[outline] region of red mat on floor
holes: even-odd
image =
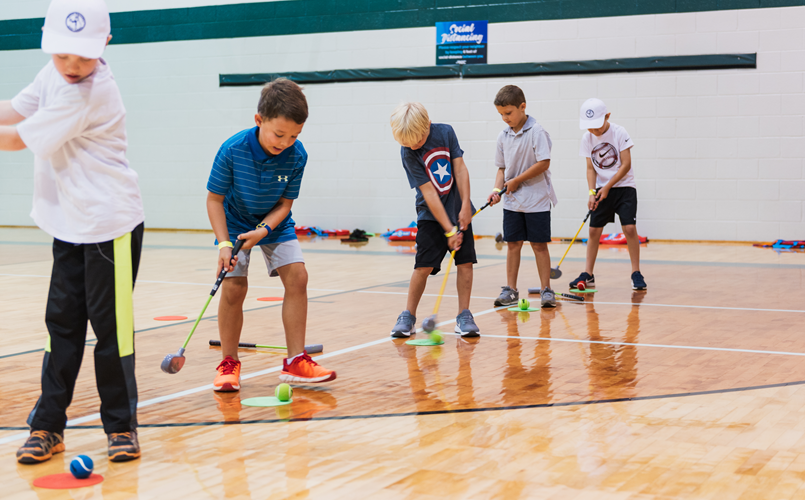
[[[103,476],[96,474],[91,474],[87,479],[77,479],[70,473],[53,474],[35,479],[33,483],[35,487],[50,489],[72,489],[96,485],[104,481]]]

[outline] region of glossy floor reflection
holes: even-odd
[[[160,498],[168,490],[173,498],[428,498],[799,498],[805,484],[805,358],[803,273],[805,254],[780,254],[747,246],[651,244],[642,250],[648,292],[633,292],[628,285],[628,255],[619,248],[603,248],[596,274],[598,293],[585,295],[585,302],[561,301],[557,308],[526,313],[491,307],[505,272],[505,253],[497,250],[492,240],[480,240],[471,306],[483,336],[472,340],[447,334],[442,347],[412,347],[387,335],[404,303],[413,257],[376,239],[357,248],[322,239],[302,242],[311,278],[308,342],[326,345],[319,362],[338,371],[336,383],[295,388],[293,405],[274,408],[242,407],[241,399],[272,394],[282,354],[265,350],[243,351],[243,390],[233,394],[216,394],[209,388],[221,351],[206,344],[217,336],[215,308],[211,306],[189,346],[184,370],[170,377],[158,369],[162,357],[180,346],[205,298],[211,279],[208,235],[149,233],[135,296],[137,367],[143,459],[131,464],[107,464],[93,375],[91,337],[70,414],[66,454],[33,468],[16,465],[12,456],[24,433],[26,416],[37,398],[44,332],[43,315],[50,262],[48,240],[35,230],[0,230],[4,318],[0,340],[0,375],[15,383],[0,385],[0,477],[9,484],[11,498],[69,498],[29,486],[40,475],[62,471],[76,453],[90,454],[107,480],[97,487],[69,494],[74,498]],[[279,282],[254,271],[246,304],[243,342],[282,344],[281,303],[258,302],[257,297],[282,294]],[[439,316],[446,334],[456,313],[455,283],[451,277]],[[563,264],[566,280],[554,284],[562,292],[582,263],[584,248],[578,245]],[[419,312],[420,319],[433,307],[441,276],[430,281]],[[523,257],[520,290],[538,284],[532,263]],[[191,319],[170,324],[153,320],[161,315],[184,315]],[[549,247],[556,258],[567,247],[558,243]]]

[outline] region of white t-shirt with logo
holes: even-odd
[[[621,152],[631,148],[634,144],[625,128],[609,121],[609,129],[599,137],[587,132],[583,136],[579,152],[580,156],[590,158],[597,174],[596,187],[599,188],[605,186],[617,172],[621,165]],[[635,180],[632,167],[613,187],[636,187]]]
[[[498,135],[495,162],[496,167],[504,170],[504,179],[508,181],[522,174],[539,161],[550,160],[552,144],[550,136],[536,121],[533,117],[528,116],[526,121],[521,130],[515,133],[511,127],[507,127]],[[558,201],[551,180],[550,169],[541,174],[522,183],[515,193],[507,193],[503,196],[504,208],[510,211],[529,213],[551,211],[551,204],[557,205]]]
[[[35,154],[34,173],[34,196],[31,216],[39,227],[55,238],[66,242],[86,244],[112,240],[132,230],[145,220],[137,174],[129,166],[125,155],[127,147],[124,105],[110,68],[101,58],[94,73],[78,84],[67,84],[51,61],[41,70],[33,82],[12,100],[12,107],[27,119],[16,127],[23,142]]]

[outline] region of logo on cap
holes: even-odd
[[[86,21],[83,15],[77,12],[73,12],[67,16],[65,23],[68,29],[73,32],[79,32],[83,30],[86,25]]]
[[[588,109],[585,114],[587,118],[591,118],[594,116],[594,112],[592,109]]]

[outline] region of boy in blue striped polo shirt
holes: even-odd
[[[279,276],[285,288],[282,315],[288,351],[280,377],[283,382],[310,383],[331,381],[337,377],[335,371],[325,369],[312,360],[304,350],[307,312],[307,273],[291,215],[292,202],[298,197],[307,157],[304,147],[297,139],[308,116],[307,101],[299,86],[287,79],[277,79],[263,88],[255,119],[256,127],[236,133],[222,145],[215,159],[208,183],[207,211],[219,248],[216,276],[226,266],[228,273],[222,285],[218,321],[223,359],[217,368],[218,373],[214,381],[214,391],[239,391],[241,364],[238,358],[238,345],[243,322],[242,308],[248,289],[247,275],[251,249],[257,245],[261,250],[270,276]],[[241,251],[233,259],[232,251],[234,239],[245,240]]]

